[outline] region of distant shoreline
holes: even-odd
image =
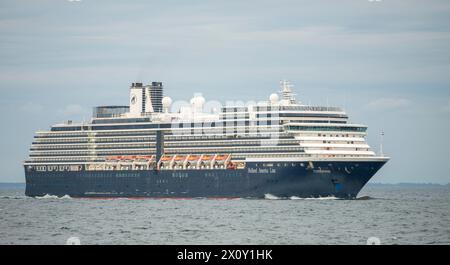
[[[386,183],[378,182],[370,183],[370,182],[365,185],[370,186],[383,186],[381,185],[390,186],[450,186],[450,183],[443,183],[445,184],[439,183],[426,183],[408,182],[390,183]]]

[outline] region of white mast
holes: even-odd
[[[296,104],[295,96],[295,92],[294,94],[291,89],[293,86],[286,80],[282,80],[281,82],[280,80],[281,91],[280,91],[282,95],[282,99],[291,104]]]
[[[384,157],[383,150],[383,144],[384,132],[382,129],[380,136],[380,156],[383,157]]]

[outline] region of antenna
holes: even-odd
[[[283,100],[287,100],[290,104],[296,104],[295,96],[295,92],[294,94],[291,89],[294,86],[291,84],[286,80],[281,80],[280,83],[281,89],[280,93],[281,92]]]
[[[346,111],[347,109],[347,88],[348,87],[344,88],[344,103],[343,110]]]
[[[326,101],[326,111],[329,111],[329,99],[327,94]],[[328,116],[328,123],[331,123],[331,119],[329,115]]]
[[[382,129],[380,136],[380,156],[383,157],[384,157],[383,150],[383,144],[384,132]]]

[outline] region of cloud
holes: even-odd
[[[407,99],[401,98],[382,98],[371,101],[365,106],[367,109],[374,110],[387,110],[400,109],[409,106],[411,103],[411,101]]]

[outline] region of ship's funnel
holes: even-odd
[[[136,115],[142,115],[143,113],[162,112],[163,110],[162,97],[163,99],[163,87],[162,82],[152,82],[151,85],[143,85],[143,83],[132,83],[130,89],[130,113]]]

